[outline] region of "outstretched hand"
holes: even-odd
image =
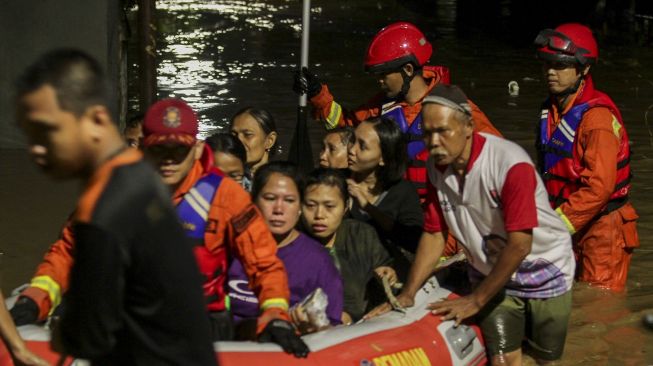
[[[441,320],[454,320],[456,326],[460,325],[463,320],[471,317],[478,313],[482,309],[483,305],[478,302],[473,294],[470,295],[450,300],[447,299],[432,303],[431,303],[426,307],[435,315],[441,315]]]
[[[362,317],[367,320],[384,314],[393,310],[392,305],[388,302],[386,302],[380,305],[379,305],[366,314]],[[404,308],[412,307],[414,304],[414,297],[406,295],[402,291],[396,298],[399,304]]]

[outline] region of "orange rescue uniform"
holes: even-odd
[[[604,288],[620,291],[624,289],[633,248],[640,246],[635,222],[639,217],[631,204],[627,203],[616,210],[605,214],[601,214],[615,189],[617,177],[617,161],[623,130],[614,126],[615,117],[608,108],[599,106],[590,109],[584,113],[574,141],[574,156],[578,156],[582,166],[578,190],[570,195],[567,202],[561,204],[556,210],[568,227],[574,238],[574,250],[578,264],[577,269],[578,280]],[[590,90],[594,87],[590,78],[570,100],[562,111],[552,102],[549,110],[551,114],[549,131],[555,130],[565,114],[575,105],[575,101],[586,89]]]
[[[257,294],[262,314],[259,319],[258,332],[262,331],[268,321],[277,318],[289,319],[287,314],[289,295],[286,273],[283,264],[276,255],[276,243],[259,211],[252,203],[249,194],[235,181],[225,178],[220,185],[211,204],[208,215],[208,223],[205,235],[205,245],[212,253],[223,250],[228,250],[229,255],[234,255],[241,261],[250,280],[249,285]],[[30,286],[21,294],[33,299],[39,307],[39,319],[44,320],[50,311],[58,305],[62,294],[67,290],[70,270],[73,263],[74,240],[69,222],[64,228],[60,239],[51,246],[43,261],[38,267]],[[206,146],[201,159],[196,161],[173,195],[173,205],[179,203],[181,199],[213,166],[212,151]]]
[[[351,126],[355,126],[368,119],[380,116],[381,112],[382,106],[387,99],[386,95],[382,92],[376,95],[363,105],[352,111],[344,111],[340,105],[334,99],[327,86],[323,84],[320,93],[310,99],[315,111],[315,116],[324,122],[326,127],[330,129],[337,127]],[[402,107],[405,116],[409,124],[413,122],[417,116],[421,111],[422,101],[440,81],[440,76],[426,65],[422,71],[422,76],[428,84],[428,89],[418,102],[412,105],[404,101],[398,102]],[[475,125],[475,131],[489,133],[498,136],[502,136],[500,132],[495,128],[484,113],[473,102],[469,101]]]

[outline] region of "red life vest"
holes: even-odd
[[[408,121],[403,111],[403,107],[398,101],[394,100],[384,104],[381,108],[381,116],[391,119],[398,125],[401,130],[407,137],[407,149],[409,160],[407,169],[404,175],[405,179],[413,183],[421,199],[426,197],[426,183],[427,177],[426,168],[426,164],[429,154],[425,147],[422,134],[422,128],[421,113],[417,115],[413,121]],[[443,66],[424,66],[424,69],[434,72],[437,76],[439,83],[449,84],[450,80],[449,69]]]
[[[604,107],[609,109],[619,124],[621,131],[620,149],[617,158],[617,174],[615,188],[607,204],[602,210],[602,214],[616,210],[627,202],[631,179],[629,139],[620,113],[613,101],[605,94],[594,89],[592,79],[588,77],[581,92],[574,105],[568,112],[563,115],[559,124],[552,132],[550,129],[552,116],[549,112],[551,107],[551,99],[545,102],[540,120],[539,137],[537,141],[541,173],[549,196],[549,200],[553,208],[556,208],[568,200],[570,195],[580,189],[580,174],[583,168],[582,162],[574,150],[577,140],[576,132],[582,121],[583,116],[586,111],[595,107]]]
[[[205,245],[205,232],[217,229],[209,226],[216,224],[208,221],[208,214],[212,203],[223,177],[221,173],[213,168],[209,173],[200,179],[196,183],[184,196],[177,206],[176,209],[187,237],[192,241],[194,252],[200,272],[204,279],[203,288],[208,311],[221,311],[225,309],[225,286],[228,262],[226,246],[218,247],[215,252],[209,251]]]

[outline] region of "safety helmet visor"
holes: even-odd
[[[589,63],[593,63],[594,59],[583,56],[590,52],[577,46],[571,39],[564,34],[551,29],[545,29],[540,32],[534,41],[534,44],[542,49],[547,48],[555,53],[562,54],[560,58],[563,61],[568,61],[571,57],[564,57],[564,55],[571,56],[576,59],[578,63],[584,65]]]

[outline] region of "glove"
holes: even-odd
[[[30,298],[25,296],[21,296],[16,302],[14,306],[9,311],[13,319],[16,326],[19,326],[36,323],[38,321],[39,309],[37,304]]]
[[[280,345],[286,353],[290,353],[295,355],[295,357],[302,358],[306,358],[310,350],[300,337],[297,335],[293,326],[290,322],[280,319],[274,319],[269,322],[259,337],[259,342],[271,342]]]
[[[316,75],[311,72],[304,66],[301,70],[295,71],[294,76],[293,90],[299,95],[306,94],[309,99],[319,94],[322,88],[322,85],[317,75]]]

